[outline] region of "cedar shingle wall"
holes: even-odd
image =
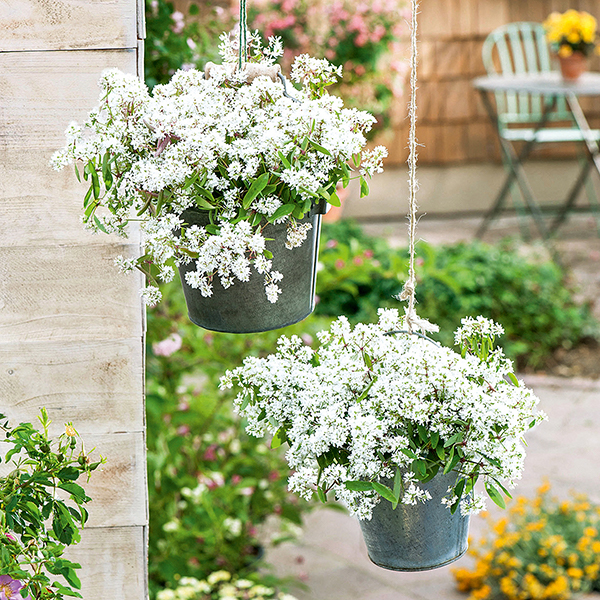
[[[442,164],[499,160],[499,150],[495,134],[478,96],[471,86],[472,78],[485,74],[481,57],[481,47],[486,36],[494,29],[509,22],[524,21],[542,22],[551,11],[562,12],[570,8],[587,11],[600,19],[600,0],[422,0],[419,20],[420,32],[420,52],[418,106],[418,138],[422,146],[419,156],[421,163]],[[389,162],[402,163],[406,158],[406,128],[401,126],[397,131],[393,142],[388,144],[390,151]],[[575,156],[575,148],[564,145],[548,145],[536,152],[536,156],[558,158]],[[600,126],[600,98],[587,98],[580,101],[592,126]],[[590,62],[590,70],[600,70],[600,59],[594,56]]]

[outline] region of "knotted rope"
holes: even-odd
[[[425,319],[418,317],[415,308],[415,290],[416,286],[415,263],[415,248],[417,217],[417,206],[416,196],[418,188],[418,182],[416,173],[418,156],[417,151],[416,123],[417,119],[417,102],[416,97],[417,83],[418,50],[417,39],[418,23],[417,19],[419,4],[418,0],[411,0],[411,7],[412,15],[410,27],[411,34],[410,79],[410,98],[408,107],[410,127],[409,132],[409,156],[407,161],[409,168],[409,250],[410,256],[409,261],[408,278],[404,285],[401,293],[398,297],[399,300],[408,300],[408,305],[405,310],[405,320],[407,328],[411,333],[416,329],[427,331],[438,331],[438,327]]]

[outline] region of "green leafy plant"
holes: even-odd
[[[287,492],[287,465],[281,453],[269,451],[264,442],[244,433],[244,422],[230,413],[232,395],[218,391],[218,381],[223,372],[248,355],[263,355],[273,350],[281,330],[243,336],[200,330],[185,318],[185,302],[174,283],[162,287],[164,301],[148,314],[147,385],[148,469],[150,518],[149,569],[151,592],[153,596],[167,586],[169,595],[187,576],[203,582],[214,571],[225,569],[236,575],[254,579],[261,564],[262,546],[278,544],[297,535],[303,514],[312,507]],[[330,321],[325,318],[314,318],[286,329],[303,334],[307,341]]]
[[[173,3],[165,0],[146,0],[146,19],[145,82],[151,89],[157,84],[167,83],[176,70],[196,66],[203,67],[206,62],[218,59],[218,39],[220,32],[233,26],[232,13],[208,2],[190,5],[189,13],[185,15],[175,9]]]
[[[88,476],[106,460],[102,458],[92,462],[72,424],[68,423],[63,434],[54,442],[50,439],[48,430],[50,423],[46,409],[41,409],[40,422],[43,430],[39,431],[30,423],[22,423],[13,428],[5,421],[0,427],[6,438],[0,442],[9,446],[2,460],[13,468],[0,479],[0,591],[7,599],[18,590],[23,598],[28,596],[34,600],[58,600],[66,596],[82,597],[75,591],[81,584],[75,571],[81,566],[62,556],[67,547],[80,541],[80,532],[89,517],[85,506],[91,499],[77,480],[83,475]],[[57,576],[62,577],[67,585],[53,579]],[[6,417],[0,414],[0,421]]]
[[[470,552],[477,558],[474,569],[462,568],[453,570],[460,591],[470,592],[470,600],[532,600],[536,599],[557,600],[566,600],[576,594],[600,590],[600,507],[592,505],[584,495],[577,495],[570,501],[561,501],[549,495],[550,487],[547,483],[540,487],[538,496],[532,500],[522,497],[517,498],[509,508],[509,514],[495,522],[490,521],[490,533],[473,546]]]
[[[437,337],[445,346],[452,343],[452,332],[458,325],[462,317],[481,315],[503,323],[505,333],[500,341],[508,356],[516,360],[519,368],[538,368],[558,348],[571,348],[587,338],[598,334],[598,325],[587,306],[575,303],[573,286],[560,266],[544,256],[530,251],[526,256],[516,243],[508,240],[494,246],[477,241],[449,246],[432,246],[420,241],[417,247],[417,297],[419,314],[440,326],[441,333]],[[368,237],[355,223],[342,222],[324,225],[317,291],[320,300],[315,312],[324,315],[346,314],[353,322],[375,320],[377,308],[399,306],[394,296],[400,292],[407,272],[408,258],[405,248],[393,250],[385,240]]]

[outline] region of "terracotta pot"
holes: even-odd
[[[579,52],[574,52],[571,56],[565,57],[559,57],[560,68],[562,76],[565,81],[576,81],[587,68],[587,57],[583,54]]]

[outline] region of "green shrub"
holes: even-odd
[[[186,66],[194,66],[198,65],[202,68],[207,61],[215,61],[220,62],[218,52],[218,37],[221,31],[230,29],[233,24],[230,15],[207,2],[201,3],[201,9],[197,4],[191,3],[188,16],[175,11],[173,3],[166,0],[146,0],[146,12],[145,82],[151,89],[154,85],[168,82],[174,72]],[[223,14],[225,21],[218,17]]]
[[[296,536],[304,514],[311,506],[287,492],[288,467],[280,451],[272,451],[260,439],[246,435],[243,422],[231,414],[231,394],[218,390],[218,379],[227,369],[235,367],[249,354],[261,355],[273,351],[281,331],[306,335],[324,328],[330,320],[314,318],[282,330],[262,334],[240,335],[209,332],[189,322],[179,281],[163,287],[164,301],[148,314],[147,385],[148,470],[150,519],[149,572],[152,596],[165,587],[174,588],[182,577],[207,578],[211,572],[223,569],[242,577],[251,576],[260,566],[261,545],[267,541],[274,544]],[[270,539],[265,539],[264,522],[273,515],[279,516],[279,527],[269,526]]]
[[[575,304],[573,287],[560,266],[544,257],[522,255],[514,242],[506,241],[496,246],[475,242],[435,247],[420,241],[417,246],[417,309],[419,314],[440,326],[440,334],[434,336],[446,345],[452,345],[452,333],[460,323],[461,317],[482,315],[502,324],[506,332],[500,343],[510,357],[517,360],[519,367],[538,367],[558,347],[570,348],[597,331],[597,325],[588,307]],[[324,227],[320,259],[322,264],[317,283],[319,299],[317,313],[323,315],[345,314],[353,321],[374,320],[378,306],[400,306],[393,296],[400,292],[408,269],[407,249],[392,249],[384,240],[367,237],[357,225],[343,221]]]

